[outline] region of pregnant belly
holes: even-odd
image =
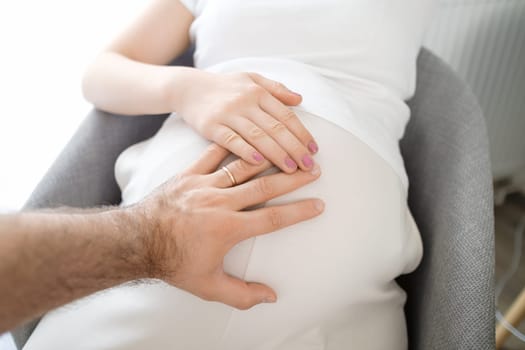
[[[398,177],[385,161],[350,133],[321,118],[303,111],[298,111],[303,123],[314,135],[320,146],[320,152],[315,158],[324,172],[318,181],[287,195],[271,201],[267,205],[278,204],[311,197],[323,198],[326,204],[325,212],[321,216],[271,234],[249,239],[235,246],[225,258],[225,270],[231,274],[247,280],[265,283],[273,287],[278,295],[278,303],[259,305],[243,312],[218,303],[204,301],[190,294],[162,283],[124,285],[99,293],[56,310],[46,315],[27,344],[26,349],[251,349],[338,349],[350,346],[369,349],[403,349],[406,345],[403,307],[405,295],[393,280],[399,275],[416,268],[421,256],[421,242],[406,205],[403,189]],[[194,133],[177,118],[171,117],[155,137],[125,151],[117,163],[117,178],[123,190],[124,205],[137,201],[166,179],[183,169],[201,153],[208,143]]]

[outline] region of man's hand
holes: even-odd
[[[306,200],[283,206],[247,211],[243,209],[291,191],[316,179],[319,175],[319,169],[315,168],[310,172],[298,171],[291,175],[282,173],[263,177],[244,183],[253,176],[270,167],[269,161],[259,165],[251,165],[241,159],[230,164],[228,168],[238,185],[233,187],[229,174],[223,170],[214,171],[228,152],[217,146],[212,146],[200,160],[182,174],[164,184],[140,203],[126,208],[71,209],[21,213],[13,215],[0,215],[0,303],[0,333],[61,305],[101,290],[132,280],[147,278],[160,278],[203,299],[219,301],[241,309],[246,309],[264,300],[271,301],[276,299],[275,293],[268,287],[258,283],[244,282],[226,274],[222,267],[224,255],[237,243],[248,238],[275,230],[318,215],[324,208],[320,200]]]
[[[251,181],[244,182],[271,166],[269,162],[258,165],[252,165],[243,160],[234,161],[227,166],[238,185],[231,188],[232,181],[226,171],[217,168],[230,152],[213,144],[199,160],[182,174],[162,185],[141,203],[129,208],[132,212],[145,217],[147,258],[151,263],[151,276],[159,278],[206,300],[222,302],[240,309],[246,309],[262,302],[272,302],[276,300],[275,292],[263,284],[243,281],[225,273],[223,269],[223,258],[234,245],[245,239],[270,232],[319,215],[324,207],[322,200],[310,199],[286,205],[247,211],[241,211],[248,207],[265,202],[273,198],[292,191],[318,178],[321,172],[318,166],[307,172],[299,171],[291,175],[283,173],[262,177]]]

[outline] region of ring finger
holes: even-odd
[[[221,188],[225,188],[241,184],[258,174],[272,167],[272,164],[266,160],[262,163],[257,165],[250,164],[242,159],[238,159],[231,162],[224,167],[228,170],[221,168],[209,175],[211,178],[211,185]]]

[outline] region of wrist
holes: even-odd
[[[179,112],[183,106],[183,102],[188,91],[191,87],[196,81],[196,77],[200,70],[190,67],[186,67],[178,66],[176,67],[172,67],[171,73],[168,79],[168,83],[165,89],[165,95],[167,99],[169,105],[172,111]]]
[[[101,214],[107,218],[106,220],[110,222],[109,226],[115,235],[114,254],[118,258],[124,263],[123,268],[129,276],[128,280],[132,280],[148,278],[154,278],[153,266],[150,256],[150,241],[151,229],[144,213],[134,207],[123,207],[117,209],[111,210]]]
[[[189,95],[195,95],[199,96],[203,94],[198,91],[196,93],[195,89],[199,89],[204,86],[209,84],[209,77],[214,74],[212,73],[191,67],[173,67],[172,73],[169,79],[168,86],[166,90],[166,94],[172,111],[181,112],[184,110],[186,103],[190,99]]]
[[[167,239],[164,235],[158,212],[154,207],[157,203],[148,199],[146,202],[133,205],[133,206],[122,209],[122,214],[127,222],[129,227],[132,227],[132,234],[137,245],[134,247],[137,257],[137,262],[141,265],[136,269],[143,275],[142,278],[146,278],[163,279],[167,273],[165,264],[168,245]]]

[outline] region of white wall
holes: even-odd
[[[80,89],[80,81],[83,70],[97,52],[147,4],[147,0],[48,0],[44,1],[30,0],[1,0],[0,5],[0,212],[19,209],[91,107],[83,100]],[[10,337],[0,335],[0,350],[12,350],[13,346]]]
[[[1,0],[0,5],[0,211],[19,209],[91,107],[83,100],[80,89],[80,80],[84,68],[102,47],[132,19],[147,4],[148,0],[48,0],[44,1],[30,0]]]
[[[486,118],[490,142],[493,174],[495,178],[513,176],[525,170],[525,0],[440,0],[441,5],[427,34],[425,44],[451,65],[470,86],[477,96]]]

